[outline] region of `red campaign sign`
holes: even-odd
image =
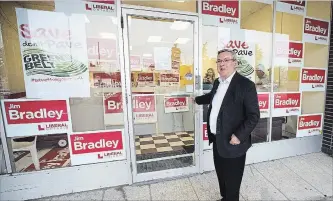
[[[289,0],[285,1],[281,0],[280,2],[281,2],[294,5],[305,7],[305,0]]]
[[[114,4],[116,2],[113,0],[87,0],[85,1],[97,3]]]
[[[232,1],[203,1],[202,4],[202,14],[227,17],[238,18],[239,16],[239,2],[238,0],[234,0]]]
[[[171,82],[179,82],[179,74],[160,74],[161,78],[161,82],[168,82],[166,83]]]
[[[208,136],[207,123],[203,123],[203,138],[204,142],[206,140],[208,140]]]
[[[120,72],[115,72],[111,73],[94,73],[93,75],[94,85],[97,86],[101,86],[117,88],[121,87],[121,77]]]
[[[321,36],[326,36],[327,38],[328,34],[329,26],[329,22],[325,21],[316,20],[316,19],[305,18],[304,21],[304,33],[309,34]]]
[[[138,93],[133,93],[133,112],[155,112],[155,96],[153,95],[148,95],[152,93],[136,92]],[[108,93],[104,94],[104,102],[105,114],[110,114],[121,113],[123,112],[122,99],[122,94],[120,91],[119,93],[109,94]],[[139,96],[135,94],[143,94],[143,96]]]
[[[281,41],[276,43],[276,55],[280,57],[284,57],[293,58],[302,59],[303,57],[303,43],[295,42],[291,42]]]
[[[261,110],[267,110],[269,107],[269,94],[258,94],[258,98],[259,108]]]
[[[301,95],[300,93],[277,93],[279,94],[274,94],[274,107],[275,109],[282,108],[287,108],[300,107]]]
[[[298,125],[298,130],[312,129],[316,128],[320,128],[322,123],[322,115],[309,115],[307,116],[299,116]]]
[[[301,83],[309,83],[314,84],[325,83],[325,72],[327,71],[320,69],[302,69],[302,74]]]
[[[153,82],[154,80],[154,74],[152,73],[139,73],[138,76],[138,82]]]
[[[5,111],[8,125],[13,124],[29,124],[36,123],[57,122],[61,122],[68,121],[69,119],[67,108],[67,104],[65,100],[53,100],[41,101],[37,100],[35,101],[8,101],[4,102]]]
[[[116,45],[116,41],[112,39],[92,38],[87,38],[87,45],[88,59],[105,60],[116,60],[117,58]]]
[[[104,131],[106,132],[93,133],[77,134],[73,134],[70,136],[72,153],[73,155],[78,154],[83,154],[101,152],[120,150],[124,149],[123,148],[122,132],[120,131]]]
[[[187,106],[187,98],[185,97],[179,97],[175,98],[167,98],[166,102],[165,103],[165,107],[170,108],[176,107]]]
[[[133,97],[133,112],[155,112],[155,97],[152,93],[148,92],[147,93],[141,92],[137,92],[132,94],[136,95],[134,96]],[[142,94],[142,96],[138,96],[137,94]],[[148,95],[151,94],[153,95]]]
[[[122,93],[120,92],[118,93],[113,93],[107,94],[109,93],[104,94],[104,109],[105,114],[110,114],[121,113],[123,112],[122,103]]]

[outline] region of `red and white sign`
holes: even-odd
[[[170,86],[178,86],[180,82],[180,79],[179,74],[175,73],[161,73],[160,76],[160,86],[165,86],[163,87]]]
[[[132,94],[132,99],[133,113],[134,123],[153,123],[157,121],[156,103],[154,94],[149,92],[136,92]],[[104,120],[105,124],[110,125],[123,125],[124,123],[123,109],[122,100],[122,93],[105,93],[103,97],[104,107]]]
[[[285,0],[287,1],[278,0],[276,6],[276,10],[280,12],[284,12],[292,14],[300,15],[304,16],[306,12],[306,1],[304,0]]]
[[[325,85],[326,87],[325,81],[326,83],[326,71],[325,69],[311,68],[302,68],[301,74],[300,91],[325,91]]]
[[[273,102],[274,100],[273,107],[272,116],[275,117],[285,116],[289,116],[300,115],[301,113],[301,93],[297,92],[276,92],[278,93],[274,93],[274,95]]]
[[[292,41],[284,41],[286,42],[280,41],[282,42],[277,42],[276,48],[277,46],[276,53],[277,58],[279,61],[278,61],[279,65],[281,63],[280,60],[282,59],[286,62],[288,58],[288,66],[297,67],[303,67],[303,44],[302,42]],[[285,64],[287,63],[285,62],[284,62]]]
[[[130,57],[130,63],[131,71],[140,71],[142,70],[141,63],[141,56],[133,55],[131,56]]]
[[[269,93],[258,93],[258,101],[260,112],[260,118],[268,118],[270,116],[269,103]]]
[[[204,150],[211,149],[212,149],[212,143],[210,146],[208,142],[209,141],[208,134],[207,123],[205,122],[203,122],[203,142],[204,140],[203,144],[203,148]]]
[[[322,114],[312,114],[308,115],[300,115],[298,118],[297,128],[297,132],[296,137],[304,137],[309,136],[318,135],[322,134],[323,116]]]
[[[203,20],[202,21],[203,25],[218,26],[228,27],[233,28],[240,28],[240,4],[239,0],[224,1],[216,0],[207,1],[203,0],[205,1],[202,1],[202,16]]]
[[[137,81],[138,87],[154,87],[155,85],[154,73],[138,73],[138,76]]]
[[[165,97],[164,100],[165,113],[185,112],[189,111],[189,104],[188,97]]]
[[[93,77],[94,87],[105,88],[121,88],[121,77],[120,72],[114,72],[110,73],[93,73]]]
[[[114,0],[104,0],[106,1],[100,0],[76,0],[71,1],[71,6],[69,6],[67,1],[61,0],[55,0],[55,11],[58,12],[80,13],[84,14],[93,15],[99,15],[116,16],[116,1]]]
[[[71,133],[69,134],[71,161],[71,165],[79,165],[95,163],[106,162],[118,160],[122,160],[126,159],[126,154],[124,142],[124,137],[123,130],[104,130],[100,131],[80,132]]]
[[[68,100],[34,100],[13,99],[9,100],[2,100],[1,105],[2,105],[2,109],[5,113],[4,118],[7,137],[33,136],[38,135],[47,135],[52,134],[67,133],[72,131],[72,127],[69,107]]]
[[[330,25],[329,21],[320,20],[312,18],[306,17],[304,19],[304,31],[303,38],[304,42],[305,42],[328,45],[329,43],[329,29]]]
[[[108,61],[116,61],[117,59],[117,51],[116,44],[117,44],[116,40],[111,39],[95,38],[87,38],[87,48],[88,58],[89,60]]]

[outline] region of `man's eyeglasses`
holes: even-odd
[[[225,59],[223,60],[217,60],[216,62],[217,64],[221,63],[225,63],[230,61],[234,61],[234,59]]]

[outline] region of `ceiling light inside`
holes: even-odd
[[[102,32],[99,34],[102,38],[113,39],[117,40],[115,39],[117,39],[116,35],[112,33]]]
[[[146,41],[149,42],[160,42],[162,38],[161,36],[149,36],[148,40]]]
[[[185,44],[189,41],[191,40],[188,38],[178,38],[175,42],[175,43],[180,44]]]
[[[179,21],[174,21],[170,27],[171,29],[176,30],[185,30],[189,27],[190,23],[189,22]]]
[[[143,57],[152,57],[152,54],[146,53],[147,54],[143,54]]]

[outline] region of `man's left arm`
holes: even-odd
[[[260,118],[260,113],[257,93],[255,85],[252,81],[250,85],[250,86],[247,87],[244,98],[243,105],[245,112],[245,119],[243,123],[237,129],[234,135],[239,139],[240,143],[244,142],[255,128]]]

